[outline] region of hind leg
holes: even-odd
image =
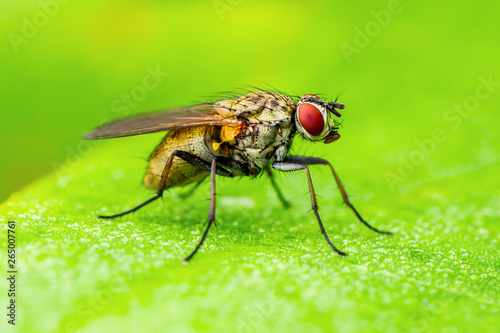
[[[211,170],[211,164],[196,156],[190,153],[183,151],[175,150],[169,157],[162,172],[156,195],[142,203],[133,208],[121,213],[113,215],[107,215],[99,216],[99,218],[104,219],[111,219],[123,216],[134,212],[154,201],[162,197],[165,186],[173,161],[174,157],[177,157],[182,159],[194,166],[207,171]],[[222,176],[230,177],[234,177],[236,174],[233,172],[223,168],[224,167],[216,167],[215,173]],[[236,167],[231,165],[227,168]]]

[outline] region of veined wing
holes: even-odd
[[[222,107],[211,104],[199,104],[191,106],[159,111],[120,119],[104,124],[93,131],[83,136],[84,139],[101,139],[131,136],[190,127],[211,126],[239,126],[243,124],[235,117],[224,117],[219,114],[216,109]]]

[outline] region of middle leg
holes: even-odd
[[[185,262],[188,262],[197,252],[202,245],[214,221],[216,221],[215,216],[216,200],[215,202],[216,194],[216,188],[215,179],[217,163],[216,161],[217,157],[213,157],[211,165],[210,184],[210,204],[208,222],[207,226],[198,244],[194,250],[189,256],[184,259]]]

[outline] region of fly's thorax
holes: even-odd
[[[281,94],[264,91],[259,91],[246,94],[235,100],[224,100],[215,104],[215,108],[220,115],[225,118],[230,118],[235,117],[242,120],[247,124],[246,128],[239,133],[238,137],[245,137],[250,136],[253,143],[257,146],[262,146],[262,143],[271,140],[275,140],[279,136],[286,139],[291,133],[293,125],[293,116],[296,107],[294,101],[288,96]]]
[[[272,123],[291,122],[292,116],[295,109],[295,102],[288,96],[281,94],[262,91],[252,92],[244,95],[235,100],[224,100],[216,103],[215,106],[216,111],[223,117],[229,117],[234,116],[247,119],[250,123]]]
[[[222,128],[218,134],[221,141],[227,142],[219,147],[218,152],[247,165],[252,174],[258,174],[263,167],[268,164],[279,146],[290,147],[295,128],[292,119],[295,108],[295,103],[290,97],[280,94],[261,91],[246,94],[235,100],[226,100],[216,103],[216,111],[224,118],[235,117],[243,121],[246,125],[236,130],[227,126]],[[233,134],[239,131],[237,135]]]

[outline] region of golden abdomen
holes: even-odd
[[[172,153],[176,150],[184,151],[192,154],[210,163],[214,155],[211,146],[211,139],[208,133],[211,129],[207,127],[194,127],[175,130],[168,133],[150,156],[148,168],[144,180],[145,186],[152,189],[157,189],[164,169]],[[207,176],[209,172],[193,166],[184,160],[176,156],[174,159],[167,177],[165,188],[184,185],[201,180]]]

